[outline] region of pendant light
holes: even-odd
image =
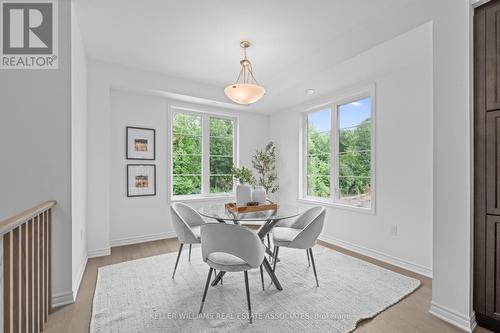
[[[263,87],[259,85],[253,74],[251,62],[247,58],[246,49],[251,46],[251,43],[247,41],[242,41],[240,45],[244,50],[244,59],[240,60],[241,69],[238,77],[235,83],[227,86],[224,91],[227,97],[236,103],[241,104],[251,104],[256,102],[262,98],[266,91]]]

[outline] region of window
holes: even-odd
[[[203,196],[233,193],[233,181],[231,173],[231,169],[235,163],[235,119],[217,115],[175,109],[172,115],[172,144],[171,148],[172,162],[171,182],[172,186],[172,196]]]
[[[318,200],[335,204],[366,209],[373,209],[373,150],[372,119],[373,115],[371,94],[367,93],[361,96],[333,103],[305,114],[304,147],[305,156],[304,160],[303,189],[303,199]]]
[[[202,191],[202,118],[199,116],[179,113],[175,113],[173,118],[172,141],[172,145],[173,177],[172,182],[174,195],[187,195],[200,194]]]
[[[331,113],[330,109],[325,109],[316,112],[312,112],[307,115],[307,171],[307,195],[313,197],[326,198],[330,197],[331,189],[330,190],[331,178]]]
[[[371,180],[372,176],[371,167],[371,134],[372,130],[371,117],[371,97],[359,100],[337,106],[338,127],[337,134],[338,142],[337,146],[338,156],[338,198],[340,202],[353,206],[357,206],[367,208],[371,208]]]
[[[210,193],[223,193],[232,192],[233,188],[233,178],[231,172],[233,165],[233,122],[232,120],[210,117],[209,120],[209,128],[210,132],[209,137],[210,152],[209,150],[210,176]]]

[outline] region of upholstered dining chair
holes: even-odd
[[[192,244],[196,244],[201,243],[200,232],[200,226],[206,223],[204,219],[199,215],[197,211],[184,203],[176,202],[171,205],[171,209],[172,223],[175,231],[180,242],[180,245],[177,258],[172,276],[172,280],[174,278],[178,264],[184,244],[189,244],[189,262],[191,258],[191,250]]]
[[[288,226],[279,226],[273,228],[273,237],[274,251],[273,270],[275,270],[278,256],[279,248],[284,247],[299,249],[305,249],[307,254],[308,262],[310,261],[312,264],[317,286],[319,286],[312,248],[316,243],[318,237],[322,230],[326,212],[324,207],[318,206],[307,210],[294,220],[292,224]]]
[[[202,259],[210,266],[199,312],[202,313],[212,273],[216,269],[225,272],[244,272],[244,276],[249,316],[249,322],[252,323],[252,317],[250,297],[248,275],[247,271],[255,268],[259,268],[263,262],[265,251],[265,247],[256,233],[245,227],[237,225],[220,223],[215,225],[210,223],[201,225],[202,251]]]

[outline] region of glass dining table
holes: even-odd
[[[240,225],[251,224],[256,225],[254,224],[261,225],[256,234],[263,240],[264,245],[265,244],[264,239],[278,222],[285,219],[293,218],[301,214],[302,210],[297,207],[289,205],[278,205],[277,209],[263,211],[239,213],[231,211],[225,208],[224,204],[210,204],[205,206],[200,207],[198,211],[202,216],[213,219],[221,223],[232,223]],[[272,268],[270,263],[265,256],[263,263],[263,266],[278,290],[282,290],[282,287]],[[219,272],[218,274],[212,283],[212,286],[217,285],[225,274],[225,272]],[[273,253],[268,242],[266,249],[266,253],[273,257]]]

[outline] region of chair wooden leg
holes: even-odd
[[[190,263],[191,255],[192,244],[189,244],[189,255],[188,260]]]
[[[251,325],[252,323],[252,318],[251,305],[249,288],[248,275],[247,271],[244,271],[245,284],[246,290],[247,301],[249,314],[249,321]]]
[[[306,251],[308,264],[309,268],[311,266],[310,261],[309,250],[307,249]]]
[[[262,282],[262,290],[265,290],[264,282],[264,278],[262,264],[260,266],[261,284]]]
[[[209,271],[205,287],[203,295],[202,300],[200,307],[199,313],[202,313],[203,308],[207,293],[209,284],[210,284],[211,276],[213,269],[214,268],[210,268]]]
[[[173,280],[175,275],[175,274],[178,264],[182,250],[184,244],[181,243],[179,249],[177,258],[174,269],[172,277]]]
[[[275,246],[274,254],[273,267],[273,272],[275,271],[278,255],[279,250],[279,246]]]
[[[314,260],[313,255],[312,248],[310,248],[309,251],[310,257],[312,264],[315,277],[316,281],[316,284],[318,288],[319,286],[318,279],[316,269]]]

